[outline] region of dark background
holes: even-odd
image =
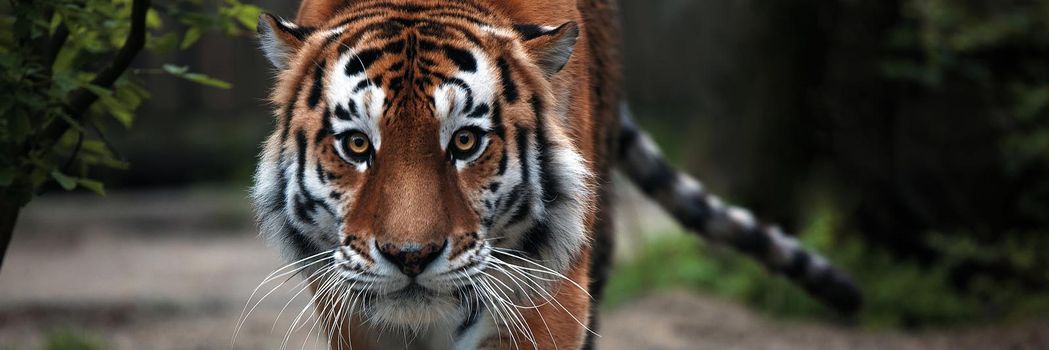
[[[674,163],[694,174],[715,192],[781,225],[858,277],[866,289],[867,308],[857,321],[862,326],[911,330],[1046,318],[1049,313],[1049,177],[1049,1],[975,0],[810,0],[770,1],[622,0],[621,4],[627,96],[641,124],[651,131]],[[135,65],[147,69],[174,62],[234,84],[231,90],[212,89],[164,75],[142,75],[154,97],[143,106],[131,132],[111,134],[132,168],[101,174],[117,193],[221,188],[242,193],[248,188],[259,147],[274,122],[266,98],[274,74],[251,38],[207,35],[192,50],[140,58]],[[673,234],[628,247],[637,255],[622,264],[610,289],[610,307],[653,289],[689,287],[745,302],[766,313],[840,321],[781,280],[770,277],[750,262],[718,249],[697,249],[697,242]],[[256,1],[272,13],[294,18],[295,1]]]

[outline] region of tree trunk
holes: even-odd
[[[15,225],[21,209],[21,206],[8,198],[0,199],[0,271],[2,271],[3,263],[5,259],[8,246],[12,238]]]

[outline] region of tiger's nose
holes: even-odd
[[[426,244],[410,243],[398,245],[389,243],[383,244],[376,243],[378,249],[382,256],[388,261],[394,264],[401,272],[410,277],[414,277],[422,273],[428,265],[438,258],[447,246],[447,239],[443,243],[439,244],[434,243]]]

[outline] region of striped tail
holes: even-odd
[[[661,154],[656,144],[633,121],[628,108],[625,103],[620,110],[619,168],[649,197],[657,202],[685,227],[710,241],[726,244],[757,259],[774,272],[782,273],[801,286],[811,295],[847,315],[853,315],[861,306],[861,292],[849,276],[832,266],[820,255],[804,250],[795,239],[786,235],[777,227],[760,222],[746,209],[723,204],[718,197],[705,191],[701,184],[690,176],[671,167]]]

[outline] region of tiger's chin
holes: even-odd
[[[365,312],[375,323],[380,324],[417,330],[428,328],[452,321],[459,317],[461,307],[458,297],[442,294],[413,285],[401,290],[377,297],[369,302]]]

